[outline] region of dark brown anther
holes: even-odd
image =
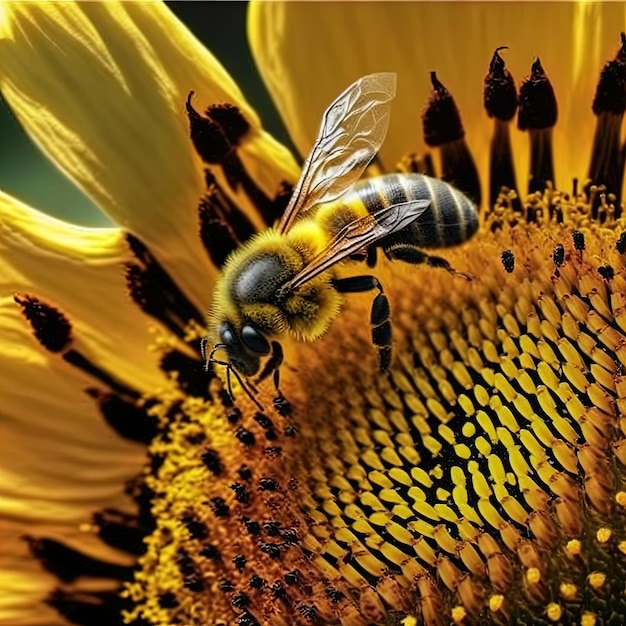
[[[515,191],[518,197],[513,155],[510,139],[510,122],[516,113],[518,105],[518,99],[514,79],[506,67],[503,59],[499,54],[500,50],[506,49],[506,45],[495,49],[484,84],[483,101],[488,116],[494,118],[494,132],[490,145],[490,208],[495,206],[503,187]],[[514,202],[516,211],[521,209],[520,202],[517,198]]]
[[[239,483],[234,483],[229,487],[234,491],[236,500],[241,504],[247,505],[250,501],[250,495],[247,489],[243,484]]]
[[[222,558],[221,554],[218,548],[212,544],[204,545],[200,551],[200,555],[205,558],[216,563],[221,562]]]
[[[89,624],[89,626],[110,626],[120,623],[120,616],[123,610],[129,609],[117,591],[82,591],[57,588],[45,599],[45,603],[53,609],[68,622],[72,624]]]
[[[186,395],[197,397],[209,400],[211,397],[208,387],[209,383],[213,377],[212,372],[208,372],[203,369],[203,365],[200,360],[191,357],[179,350],[172,350],[163,355],[160,362],[160,368],[165,372],[173,375],[178,386]]]
[[[572,234],[573,243],[574,245],[574,250],[581,251],[585,249],[585,238],[584,233],[575,230]]]
[[[220,267],[229,253],[242,243],[246,241],[256,232],[256,228],[249,219],[230,199],[224,192],[210,171],[205,170],[205,180],[207,187],[205,195],[201,200],[198,208],[200,232],[200,236],[206,250],[214,264]]]
[[[538,192],[542,193],[546,188],[548,181],[555,183],[552,147],[552,128],[556,123],[558,115],[557,101],[551,84],[538,58],[532,63],[531,74],[522,81],[519,97],[518,129],[529,131],[531,148],[530,177],[528,189],[529,193]]]
[[[20,305],[23,315],[30,324],[35,337],[46,350],[55,353],[61,352],[67,349],[72,340],[72,326],[68,318],[56,308],[43,302],[37,298],[27,294],[14,294],[14,301]]]
[[[489,71],[484,81],[484,87],[483,98],[484,106],[488,116],[506,122],[510,121],[514,116],[517,110],[518,104],[517,92],[514,80],[512,76],[506,67],[503,58],[499,55],[499,51],[507,49],[507,46],[501,46],[495,50],[494,54],[490,63]]]
[[[216,516],[217,517],[228,517],[230,514],[230,510],[228,505],[224,499],[220,497],[212,497],[209,503],[211,508]]]
[[[592,109],[597,118],[588,177],[591,184],[604,186],[608,192],[616,195],[614,217],[621,216],[621,195],[624,172],[624,164],[620,144],[620,139],[623,116],[626,109],[626,36],[622,32],[620,47],[614,59],[606,63],[601,72],[593,102]],[[593,217],[598,218],[599,197],[593,207]]]
[[[519,101],[518,128],[522,130],[538,130],[552,128],[556,123],[558,115],[557,103],[553,88],[542,66],[539,57],[532,64],[530,76],[523,79],[520,89]]]
[[[280,486],[278,481],[274,478],[270,477],[262,477],[259,481],[259,486],[260,490],[265,491],[278,491]]]
[[[280,394],[273,399],[273,406],[277,413],[283,417],[289,417],[293,410],[291,405],[287,399],[281,394]]]
[[[146,545],[143,540],[148,535],[148,529],[141,526],[137,517],[123,512],[116,509],[108,508],[94,514],[92,518],[92,522],[100,539],[110,546],[137,556],[144,554],[146,550]]]
[[[109,578],[122,581],[131,580],[133,568],[103,561],[89,556],[54,539],[26,537],[23,538],[27,542],[32,555],[37,559],[45,570],[53,574],[63,582],[68,583],[73,581],[80,577],[101,578]]]
[[[247,563],[247,558],[242,554],[236,554],[232,559],[233,563],[240,573],[242,573]],[[238,607],[241,608],[245,608],[243,607]]]
[[[218,124],[228,141],[235,146],[237,146],[250,129],[250,124],[237,107],[228,103],[210,105],[206,110],[207,117]]]
[[[476,204],[480,206],[481,198],[480,184],[477,170],[469,149],[464,139],[465,133],[462,124],[459,111],[450,93],[438,79],[435,72],[431,72],[431,80],[433,91],[425,108],[422,113],[424,138],[427,145],[440,148],[441,152],[442,173],[441,178],[445,181],[450,183],[468,195]]]
[[[242,427],[237,429],[235,434],[236,438],[242,443],[247,446],[252,446],[255,444],[256,440],[254,433]]]
[[[193,511],[188,511],[182,515],[181,522],[188,532],[191,538],[200,541],[207,539],[208,535],[208,530],[206,524],[201,521]]]
[[[106,392],[96,388],[86,388],[87,395],[94,399],[102,416],[108,425],[120,436],[130,441],[148,445],[157,434],[158,430],[156,419],[148,414],[145,408],[141,406],[136,402],[117,393]]]
[[[259,542],[259,548],[272,559],[276,559],[280,558],[280,549],[279,545],[273,543],[263,542]]]
[[[179,607],[179,602],[174,593],[170,591],[166,591],[168,592],[161,593],[158,598],[159,606],[164,609],[173,609]]]
[[[191,100],[194,95],[195,91],[190,91],[186,103],[186,109],[189,121],[190,137],[195,148],[198,154],[203,161],[210,164],[220,163],[225,159],[228,154],[232,152],[233,148],[222,128],[216,121],[200,115],[192,106]]]
[[[598,267],[598,273],[606,280],[610,280],[614,278],[615,272],[615,271],[613,267],[609,265],[606,265]]]
[[[557,244],[553,252],[553,260],[556,266],[559,267],[563,265],[565,258],[565,250],[563,244]]]
[[[212,448],[208,448],[204,450],[201,456],[201,459],[206,468],[213,474],[216,476],[220,476],[224,472],[225,468],[223,463],[217,450]]]
[[[133,300],[144,312],[158,320],[166,326],[176,335],[182,339],[186,337],[186,328],[189,322],[193,320],[200,326],[204,326],[205,322],[204,315],[193,305],[143,243],[136,236],[126,233],[126,240],[138,263],[127,263],[126,268],[126,277],[127,287]]]
[[[426,106],[422,114],[423,130],[425,143],[432,147],[439,147],[444,144],[464,138],[465,133],[458,108],[451,94],[439,80],[434,70],[430,74],[433,90]]]
[[[515,263],[514,253],[510,250],[504,250],[501,254],[501,261],[504,268],[507,273],[511,273],[514,271]]]
[[[249,582],[249,586],[254,589],[261,589],[265,583],[265,580],[255,573],[254,575],[252,575]]]

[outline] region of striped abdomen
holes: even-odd
[[[403,230],[380,241],[377,245],[384,249],[391,245],[405,244],[423,248],[454,246],[463,242],[473,235],[478,227],[478,217],[477,208],[470,199],[450,185],[440,180],[418,174],[392,174],[359,181],[351,193],[341,199],[342,203],[356,209],[358,204],[371,213],[391,205],[419,199],[428,199],[432,201],[428,209],[414,222]]]

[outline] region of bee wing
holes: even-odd
[[[283,286],[283,291],[292,291],[347,257],[369,246],[387,236],[402,230],[418,218],[431,204],[431,200],[421,199],[397,204],[384,208],[353,221],[345,226],[321,252],[293,278]]]
[[[395,95],[396,73],[374,73],[362,77],[345,90],[330,106],[324,114],[319,135],[304,165],[302,173],[278,226],[279,232],[284,233],[291,227],[296,219],[317,205],[335,200],[351,188],[378,151],[387,132],[391,102]]]

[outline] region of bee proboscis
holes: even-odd
[[[387,370],[390,364],[392,338],[389,302],[378,279],[370,273],[341,279],[337,273],[337,265],[345,261],[366,260],[369,267],[374,267],[378,248],[387,258],[411,264],[425,263],[454,271],[444,259],[426,254],[421,248],[452,246],[466,241],[478,228],[477,208],[467,197],[447,183],[418,174],[394,174],[357,181],[382,145],[388,126],[391,102],[395,94],[396,74],[377,73],[362,77],[345,90],[324,113],[320,133],[303,167],[303,171],[282,217],[276,226],[257,234],[228,257],[214,291],[214,300],[210,315],[208,341],[214,341],[210,354],[203,353],[207,367],[211,362],[226,365],[254,401],[254,387],[242,379],[257,375],[256,382],[273,375],[277,390],[283,355],[280,339],[287,334],[304,341],[320,338],[339,314],[345,293],[377,291],[371,310],[372,341],[378,352],[379,370]],[[226,351],[227,360],[215,359],[218,350]]]

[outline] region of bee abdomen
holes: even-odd
[[[378,245],[384,249],[390,245],[407,244],[423,248],[452,246],[462,243],[473,235],[478,227],[478,216],[477,209],[473,202],[462,193],[449,184],[437,179],[419,174],[391,174],[362,181],[355,186],[354,194],[370,214],[385,207],[406,202],[411,200],[426,199],[431,200],[431,204],[419,218],[402,231],[382,240]]]

